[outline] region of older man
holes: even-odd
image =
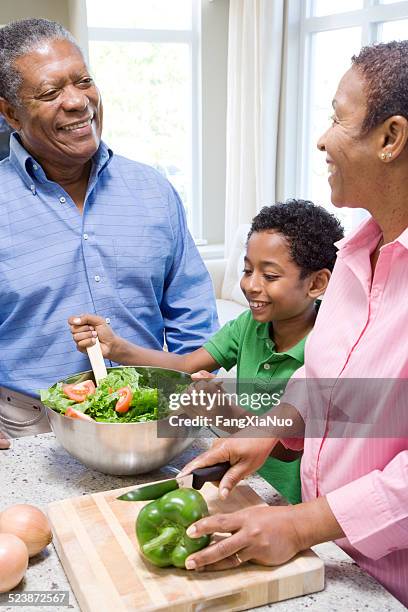
[[[11,23],[0,30],[0,111],[16,132],[11,135],[10,156],[0,164],[0,382],[0,426],[13,435],[32,432],[33,428],[22,429],[19,420],[42,428],[36,397],[38,390],[73,372],[90,368],[88,360],[75,349],[66,321],[69,314],[90,311],[103,314],[128,339],[148,347],[161,348],[165,339],[169,350],[178,352],[189,351],[198,346],[217,328],[217,318],[211,281],[187,228],[183,207],[177,194],[169,183],[152,168],[115,155],[101,140],[103,108],[100,95],[74,39],[60,24],[42,19],[30,19]]]

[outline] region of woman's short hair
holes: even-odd
[[[359,54],[352,57],[352,64],[362,73],[365,83],[365,90],[367,97],[367,111],[361,130],[366,133],[393,115],[400,115],[408,119],[408,40],[374,44],[362,48]]]

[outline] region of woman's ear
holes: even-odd
[[[391,162],[399,156],[405,149],[408,139],[408,120],[404,117],[399,115],[395,115],[388,118],[380,127],[381,131],[380,135],[379,150],[380,161]]]
[[[308,293],[309,297],[315,299],[324,293],[326,289],[330,279],[331,273],[329,269],[321,269],[321,270],[314,272],[310,275],[310,280]]]
[[[4,117],[9,125],[14,129],[18,131],[20,128],[20,121],[18,120],[16,111],[14,106],[9,103],[5,98],[0,97],[0,112]]]

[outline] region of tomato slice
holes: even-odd
[[[129,410],[131,402],[133,397],[133,393],[130,387],[128,386],[116,390],[120,397],[115,407],[115,411],[119,413],[125,413]]]
[[[65,416],[67,416],[76,419],[89,421],[93,421],[93,420],[90,416],[85,414],[78,410],[72,407],[70,407],[65,411]]]
[[[67,384],[63,386],[62,390],[64,394],[70,399],[78,403],[82,402],[90,395],[95,393],[95,386],[92,380],[88,380],[79,383],[73,384]]]

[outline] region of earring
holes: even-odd
[[[382,160],[384,160],[388,158],[388,159],[392,157],[392,152],[382,152],[380,156]]]

